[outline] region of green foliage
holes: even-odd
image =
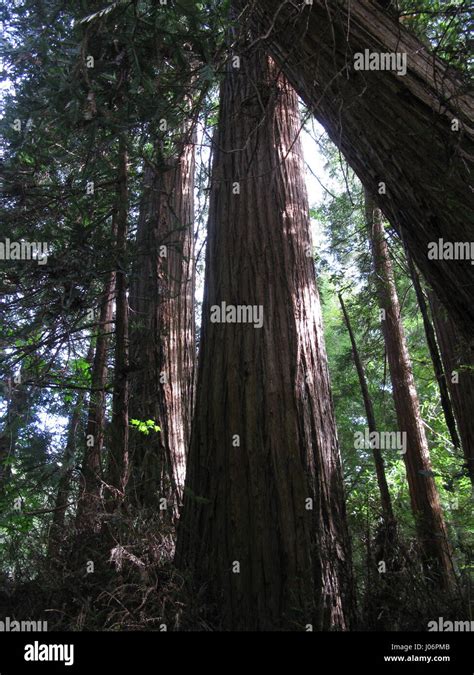
[[[472,72],[473,61],[472,38],[472,3],[468,0],[415,0],[399,0],[400,17],[404,24],[426,42],[434,52],[452,66],[465,73]]]
[[[130,420],[130,426],[131,426],[141,433],[145,435],[149,435],[151,431],[157,432],[161,432],[161,427],[156,424],[154,420],[150,420],[142,421],[135,419]]]
[[[342,292],[365,370],[378,428],[382,430],[397,430],[397,424],[378,310],[370,253],[364,219],[364,209],[361,185],[349,167],[342,162],[336,149],[326,140],[323,146],[329,172],[338,185],[332,196],[326,195],[322,203],[312,206],[312,216],[317,222],[326,244],[318,253],[317,266],[323,309],[325,333],[337,425],[344,467],[349,516],[359,576],[363,577],[366,564],[365,542],[370,533],[374,534],[380,518],[380,498],[371,451],[354,449],[354,434],[367,428],[366,415],[350,342],[337,296],[338,292]],[[468,570],[474,547],[472,520],[472,487],[462,467],[464,462],[462,452],[454,448],[450,439],[440,401],[439,390],[426,341],[422,319],[407,267],[403,247],[393,230],[387,226],[387,233],[406,336],[428,441],[435,480],[454,546],[455,563],[463,570]],[[404,462],[400,456],[389,450],[383,453],[388,484],[401,534],[407,541],[417,539],[411,507]]]

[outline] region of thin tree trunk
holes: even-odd
[[[101,492],[102,466],[101,458],[103,449],[105,425],[106,388],[108,367],[107,361],[110,338],[113,328],[113,305],[115,289],[115,271],[111,271],[108,277],[101,301],[99,321],[97,329],[98,333],[96,341],[91,377],[91,391],[89,400],[85,440],[85,448],[81,473],[81,479],[76,520],[76,526],[79,530],[88,529],[94,529],[99,526],[97,521]],[[116,236],[115,226],[112,234]]]
[[[79,390],[69,423],[60,476],[53,514],[53,518],[49,534],[48,547],[48,551],[47,556],[49,560],[55,560],[60,553],[62,542],[64,538],[64,528],[66,511],[69,505],[73,467],[76,458],[77,446],[78,430],[81,420],[85,393],[84,390]],[[91,364],[94,353],[94,347],[92,341],[86,357],[86,363]]]
[[[423,320],[426,338],[429,350],[440,392],[440,398],[446,422],[453,444],[456,448],[460,448],[460,441],[456,427],[456,423],[447,384],[442,362],[436,339],[435,331],[430,319],[428,309],[418,273],[413,262],[411,255],[406,250],[406,255],[410,274]]]
[[[22,368],[20,371],[20,380],[17,384],[10,379],[7,385],[9,390],[7,408],[2,431],[0,433],[0,497],[3,496],[6,486],[11,476],[11,469],[10,460],[15,456],[19,430],[24,423],[29,410],[30,400],[28,389],[23,383],[25,373]]]
[[[474,356],[473,347],[468,345],[461,335],[434,293],[430,293],[429,297],[435,327],[444,367],[447,384],[449,388],[455,416],[457,422],[463,450],[467,472],[474,487]]]
[[[474,151],[474,104],[466,83],[461,76],[435,56],[397,21],[370,0],[339,1],[315,0],[311,3],[267,0],[251,3],[242,0],[238,4],[244,11],[240,25],[249,12],[259,26],[260,41],[267,45],[297,91],[326,130],[395,228],[401,230],[414,260],[447,309],[459,329],[471,338],[474,334],[474,266],[468,261],[428,260],[428,244],[442,239],[453,242],[468,242],[472,239],[471,222],[474,209],[474,192],[470,189]],[[364,54],[366,48],[371,53],[392,53],[407,54],[407,74],[400,77],[395,70],[355,70],[354,54]],[[386,185],[386,195],[379,194],[380,182]]]
[[[218,623],[231,629],[297,629],[305,626],[347,628],[352,610],[351,553],[346,521],[341,465],[331,396],[319,300],[310,249],[309,214],[299,133],[300,125],[297,96],[261,50],[242,57],[240,69],[228,67],[221,90],[219,127],[215,143],[208,235],[205,290],[197,392],[183,510],[178,535],[176,564],[192,569],[197,587],[204,583]],[[233,321],[232,311],[246,305],[255,309],[242,322]],[[222,301],[234,307],[230,314],[221,308]]]
[[[58,556],[64,535],[64,529],[65,515],[69,502],[72,469],[71,464],[75,456],[77,444],[77,433],[81,416],[84,394],[80,392],[69,423],[66,444],[62,460],[61,474],[56,497],[52,523],[49,534],[48,549],[47,556],[49,560],[53,560]]]
[[[165,499],[169,515],[177,516],[184,485],[186,458],[189,441],[192,409],[194,358],[194,259],[193,261],[194,146],[188,141],[174,164],[161,172],[150,166],[145,167],[143,196],[137,234],[138,262],[130,294],[130,356],[132,365],[130,418],[142,421],[152,420],[162,428],[159,434],[153,431],[146,435],[135,429],[131,430],[130,447],[131,480],[130,489],[132,499],[143,505],[156,505],[158,498]]]
[[[382,221],[381,209],[376,208],[370,194],[366,192],[366,219],[373,255],[376,282],[380,307],[385,313],[382,327],[391,377],[396,414],[400,431],[406,433],[406,451],[404,455],[412,510],[414,516],[422,558],[428,578],[441,585],[447,590],[452,588],[454,577],[452,568],[451,553],[437,489],[433,477],[427,440],[420,412],[419,404],[404,332],[400,315],[400,307]]]
[[[169,336],[163,347],[163,371],[166,375],[162,390],[164,402],[164,415],[168,449],[179,500],[181,502],[184,487],[188,449],[190,440],[194,387],[195,341],[194,303],[195,281],[194,252],[194,142],[186,144],[180,157],[178,165],[164,175],[164,192],[162,196],[160,227],[160,237],[164,238],[168,253],[167,258],[160,257],[161,268],[160,273],[163,298],[161,313],[161,323],[163,334]]]
[[[119,503],[123,498],[128,477],[129,403],[129,357],[128,330],[127,265],[126,260],[128,225],[128,170],[127,165],[128,159],[126,135],[122,134],[119,139],[118,160],[118,185],[116,219],[117,228],[116,257],[116,306],[115,329],[115,356],[111,431],[110,438],[108,478],[108,482],[112,492],[112,503]]]
[[[369,432],[371,433],[377,431],[375,416],[366,378],[364,367],[361,361],[351,323],[341,294],[338,295],[347,329],[350,337],[353,357],[358,375],[361,390],[364,402]],[[384,461],[380,449],[374,446],[373,453],[377,479],[380,495],[383,517],[387,527],[395,520],[394,517],[390,494],[386,478]]]

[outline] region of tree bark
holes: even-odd
[[[450,548],[438,493],[433,477],[427,441],[420,412],[419,403],[400,313],[400,307],[382,221],[381,209],[376,208],[370,194],[366,191],[366,218],[368,231],[372,247],[375,275],[380,307],[385,313],[382,326],[391,378],[395,408],[400,432],[406,433],[406,451],[404,455],[412,510],[415,521],[420,550],[427,577],[448,590],[452,588],[454,580]]]
[[[435,327],[444,367],[445,374],[461,439],[467,473],[474,487],[474,358],[473,347],[464,340],[444,308],[433,293],[429,293],[429,297]]]
[[[313,4],[267,0],[251,3],[242,0],[239,6],[251,8],[244,12],[239,24],[248,13],[260,25],[259,34],[296,89],[370,192],[394,227],[403,234],[414,260],[447,309],[460,331],[469,337],[474,336],[474,268],[469,261],[428,260],[428,244],[439,240],[465,242],[472,240],[471,221],[474,208],[474,193],[470,188],[474,150],[474,105],[466,84],[460,76],[433,54],[400,24],[370,0],[328,2],[324,0],[314,0]],[[395,52],[408,54],[408,71],[404,77],[393,71],[362,71],[354,69],[354,54],[369,52]],[[386,186],[386,195],[379,194],[379,185],[382,181]],[[454,130],[453,120],[459,120],[459,131]]]
[[[197,588],[204,584],[218,624],[237,630],[299,629],[310,623],[316,628],[348,628],[352,607],[351,553],[346,520],[341,466],[328,373],[319,300],[311,254],[308,205],[304,177],[297,96],[261,49],[243,57],[240,69],[228,66],[221,90],[219,126],[215,141],[208,235],[205,291],[196,401],[183,510],[178,533],[176,564],[191,568]],[[254,307],[253,322],[219,322],[216,312],[222,304]]]
[[[349,317],[341,294],[338,295],[347,329],[350,337],[353,357],[358,375],[361,391],[363,397],[369,432],[371,433],[377,430],[375,416],[366,378],[363,364],[361,360]],[[395,520],[388,486],[385,471],[385,466],[382,454],[379,448],[372,448],[380,496],[383,517],[386,525],[390,526]]]
[[[194,240],[193,236],[194,172],[194,145],[188,141],[172,165],[160,171],[147,165],[144,172],[144,190],[137,232],[138,260],[130,294],[130,355],[132,367],[130,418],[142,421],[153,420],[162,430],[158,433],[151,431],[147,436],[135,429],[131,430],[130,447],[131,481],[129,487],[132,499],[140,505],[156,505],[158,498],[164,498],[170,515],[177,516],[184,485],[186,458],[189,441],[192,409],[195,345],[194,316]]]

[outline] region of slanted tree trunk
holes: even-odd
[[[410,274],[423,320],[426,338],[429,350],[440,392],[440,397],[445,419],[453,444],[456,448],[460,448],[460,442],[446,379],[433,325],[430,319],[429,313],[423,290],[419,276],[410,254],[406,250],[406,255]]]
[[[147,165],[144,172],[144,188],[137,234],[137,263],[130,294],[130,358],[132,366],[130,418],[145,422],[152,419],[161,429],[158,434],[153,430],[146,435],[135,428],[131,430],[130,445],[131,480],[129,486],[131,499],[142,505],[156,506],[159,499],[164,500],[159,506],[171,516],[177,516],[184,485],[186,456],[189,441],[192,407],[194,360],[194,263],[193,258],[194,146],[188,141],[178,157],[160,171]]]
[[[393,621],[399,614],[400,584],[405,583],[399,574],[403,568],[405,547],[399,533],[387,482],[384,461],[381,451],[378,447],[372,447],[382,510],[382,522],[378,524],[373,538],[368,533],[367,542],[367,582],[365,592],[364,616],[370,627],[376,630],[393,630]],[[341,294],[338,295],[350,338],[353,356],[357,371],[366,413],[369,432],[377,431],[375,416],[363,364],[361,360],[347,310]],[[380,563],[385,563],[386,568],[391,574],[380,573]]]
[[[385,312],[385,317],[382,321],[382,327],[392,383],[393,395],[399,430],[406,433],[407,450],[404,456],[412,510],[416,525],[420,549],[427,576],[435,583],[440,584],[446,589],[450,589],[454,581],[450,548],[436,485],[433,478],[427,440],[420,412],[419,403],[400,313],[400,307],[382,221],[381,209],[376,208],[370,194],[366,192],[366,221],[372,248],[376,283],[380,308]]]
[[[183,511],[179,526],[176,563],[191,569],[197,589],[204,583],[208,602],[214,606],[216,623],[235,630],[302,629],[306,626],[348,628],[352,608],[351,557],[346,520],[341,467],[324,343],[320,308],[311,253],[308,204],[305,187],[297,96],[260,48],[249,54],[243,51],[240,69],[229,66],[221,89],[219,129],[215,140],[208,236],[205,290],[197,390]],[[238,307],[255,308],[237,317]]]
[[[456,326],[434,294],[430,293],[429,297],[435,327],[444,367],[445,374],[461,439],[467,472],[474,487],[474,357],[473,346],[468,344],[459,333]]]
[[[101,302],[94,357],[91,375],[91,391],[89,401],[86,427],[84,456],[82,461],[81,478],[76,519],[76,526],[79,530],[88,529],[94,530],[99,527],[97,516],[100,504],[102,471],[102,453],[104,441],[105,421],[106,390],[108,367],[108,353],[110,338],[113,328],[113,307],[115,288],[115,271],[112,271],[107,279]]]
[[[375,416],[366,378],[363,364],[361,360],[347,310],[341,294],[339,294],[339,300],[343,312],[344,318],[351,342],[353,357],[357,372],[362,395],[363,397],[369,432],[371,433],[377,430]],[[380,494],[381,503],[383,518],[388,528],[395,521],[394,517],[390,494],[385,473],[385,466],[382,454],[380,448],[374,447],[372,450],[375,464],[377,480]]]
[[[115,250],[116,277],[115,355],[111,428],[110,439],[108,477],[108,483],[112,493],[112,503],[119,503],[123,498],[128,477],[129,401],[129,359],[128,328],[127,267],[126,260],[128,224],[128,171],[127,164],[128,158],[126,137],[123,133],[119,138],[118,161],[118,182],[116,214],[117,238]]]
[[[260,42],[267,45],[297,91],[326,130],[395,228],[403,231],[407,245],[418,267],[444,304],[459,329],[469,337],[474,336],[474,268],[469,261],[428,260],[428,244],[439,240],[463,242],[472,240],[471,220],[474,207],[474,193],[470,188],[474,150],[474,103],[462,78],[433,54],[415,37],[371,0],[339,1],[315,0],[310,5],[301,0],[294,2],[267,0],[251,3],[241,0],[238,4],[244,11],[240,25],[249,12],[259,27]],[[371,51],[407,53],[408,72],[402,77],[394,71],[364,71],[354,69],[354,54]],[[386,195],[379,194],[380,182],[386,185]]]

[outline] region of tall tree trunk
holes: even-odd
[[[341,294],[338,295],[347,329],[350,337],[353,357],[357,372],[360,386],[364,402],[369,432],[371,433],[377,431],[375,416],[366,378],[363,364],[361,360],[349,317]],[[378,447],[373,447],[373,453],[377,479],[380,495],[383,518],[388,527],[395,520],[385,472],[385,466],[381,451]]]
[[[472,345],[467,344],[448,315],[445,309],[437,299],[434,293],[430,293],[429,297],[435,327],[444,367],[447,384],[449,388],[461,440],[467,472],[474,487],[474,354]]]
[[[396,414],[400,431],[406,433],[406,451],[404,455],[412,510],[415,520],[422,558],[429,578],[447,589],[451,588],[454,581],[449,543],[438,494],[432,473],[427,440],[421,417],[418,398],[401,318],[399,302],[380,209],[376,208],[370,194],[366,191],[366,218],[368,231],[372,247],[376,283],[380,307],[385,313],[385,317],[382,321],[382,327],[391,377]]]
[[[165,173],[160,216],[160,238],[164,239],[169,255],[160,258],[160,279],[162,291],[161,322],[162,331],[167,338],[162,348],[163,354],[162,372],[166,375],[162,388],[164,403],[163,417],[169,456],[180,502],[182,500],[185,478],[187,457],[190,439],[194,389],[195,343],[194,299],[195,287],[194,244],[194,176],[195,166],[193,133],[191,142],[185,145],[177,166]]]
[[[305,626],[347,628],[352,605],[351,553],[346,521],[341,467],[324,343],[320,306],[311,254],[308,205],[299,133],[300,121],[297,96],[261,49],[242,57],[241,68],[228,67],[221,90],[219,127],[215,142],[209,221],[205,289],[197,392],[183,510],[178,535],[176,563],[193,571],[195,584],[205,584],[221,625],[234,629],[297,629]],[[237,318],[237,311],[246,305],[253,313]]]
[[[469,337],[474,336],[474,268],[469,261],[428,260],[428,244],[439,240],[465,242],[472,240],[471,222],[474,205],[474,193],[470,188],[474,150],[474,103],[463,78],[433,54],[400,24],[370,0],[328,2],[324,0],[290,2],[267,0],[251,3],[241,0],[240,7],[246,7],[259,25],[259,34],[298,92],[324,127],[395,228],[403,231],[409,249],[417,265],[446,307],[459,329]],[[407,55],[408,72],[401,77],[393,70],[355,70],[354,54],[363,54],[366,49],[371,53],[389,52]],[[386,195],[379,194],[379,185],[382,181],[386,187]]]
[[[429,350],[440,392],[440,397],[445,419],[453,444],[456,448],[460,448],[460,442],[448,388],[441,358],[436,339],[435,330],[430,319],[429,313],[423,290],[418,272],[407,249],[406,254],[410,275],[411,276],[419,307],[422,315],[425,333]]]
[[[143,505],[156,505],[158,499],[165,499],[169,515],[177,515],[184,485],[186,457],[189,441],[192,406],[194,362],[194,263],[193,259],[194,148],[192,143],[187,142],[179,156],[162,172],[150,166],[145,166],[143,195],[137,233],[138,260],[130,294],[130,358],[132,366],[130,418],[142,421],[153,420],[162,430],[158,433],[152,431],[146,435],[135,429],[131,430],[130,447],[131,481],[129,487],[132,499]]]
[[[76,526],[79,530],[88,529],[94,529],[99,526],[97,519],[101,493],[102,465],[101,458],[104,440],[106,395],[108,350],[113,326],[113,307],[115,288],[115,271],[111,271],[108,277],[101,300],[99,319],[91,377],[91,391],[89,401],[86,427],[84,455],[82,465],[78,504],[76,519]],[[115,223],[112,235],[116,236]]]
[[[128,163],[127,140],[125,133],[119,137],[118,160],[118,184],[116,213],[117,237],[115,252],[116,268],[115,356],[112,413],[109,456],[108,479],[109,486],[112,491],[112,503],[119,503],[123,498],[128,477],[129,403],[129,355],[128,332],[127,265],[126,261],[128,224]]]

